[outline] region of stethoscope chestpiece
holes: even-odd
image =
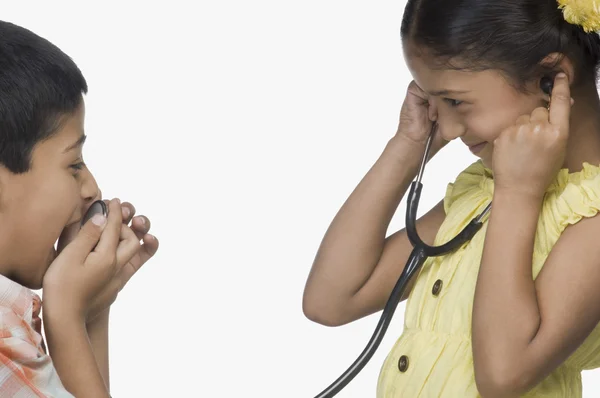
[[[98,214],[103,214],[106,218],[108,215],[108,207],[104,201],[102,200],[97,200],[91,205],[85,215],[81,221],[81,226],[82,226],[95,215]]]

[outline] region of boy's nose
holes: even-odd
[[[86,203],[90,203],[102,199],[102,193],[95,179],[92,174],[88,172],[88,174],[83,182],[81,189],[81,193],[82,197]]]
[[[103,199],[102,198],[102,194],[99,188],[98,188],[94,190],[90,190],[83,195],[83,200],[87,203],[85,204],[90,204],[97,200]]]

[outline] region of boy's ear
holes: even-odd
[[[574,82],[576,77],[575,74],[575,70],[573,62],[565,54],[559,53],[552,53],[543,58],[540,64],[544,70],[551,70],[554,74],[550,77],[554,78],[558,73],[562,72],[566,74],[570,83]]]

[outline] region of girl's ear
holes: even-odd
[[[570,83],[574,82],[576,77],[575,74],[575,70],[573,62],[565,54],[559,53],[550,53],[540,61],[540,66],[545,70],[553,72],[550,77],[554,78],[560,71],[566,74]]]

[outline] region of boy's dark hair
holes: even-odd
[[[555,52],[564,54],[574,63],[576,78],[574,83],[596,81],[600,62],[600,37],[595,33],[586,33],[581,27],[566,22],[556,0],[408,0],[402,22],[401,31],[402,40],[425,48],[427,52],[446,67],[476,71],[491,69],[501,70],[512,80],[519,89],[524,89],[524,83],[552,71],[552,65],[548,68],[540,67],[538,63],[548,55]]]
[[[72,60],[55,45],[26,29],[8,22],[0,21],[0,163],[14,173],[22,173],[28,171],[31,165],[31,157],[34,145],[52,136],[60,126],[61,119],[64,115],[75,112],[81,103],[83,94],[87,93],[87,84],[81,72]]]

